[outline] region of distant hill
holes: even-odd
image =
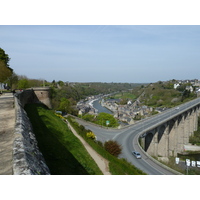
[[[174,89],[174,84],[172,81],[164,82],[158,81],[160,82],[149,84],[147,87],[141,88],[139,92],[142,94],[140,98],[140,102],[141,102],[145,105],[153,107],[173,107],[178,105],[186,101],[188,101],[195,98],[196,96],[196,94],[192,92],[186,90],[186,86],[181,88],[183,88],[182,90]]]

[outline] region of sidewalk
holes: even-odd
[[[78,135],[74,129],[73,128],[68,121],[66,121],[68,125],[68,126],[76,137],[80,140],[90,155],[94,160],[100,169],[103,173],[105,175],[111,175],[109,171],[108,161],[96,152],[82,137]]]
[[[13,173],[12,157],[13,149],[14,134],[15,118],[14,99],[12,93],[5,93],[7,94],[2,94],[0,97],[0,175],[12,175]]]

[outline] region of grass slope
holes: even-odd
[[[44,105],[38,104],[29,104],[24,107],[27,113],[32,124],[35,135],[38,142],[38,146],[43,155],[52,175],[92,175],[103,174],[100,170],[97,165],[88,153],[85,148],[82,144],[73,134],[69,129],[67,125],[58,117],[54,115],[52,111],[47,109]]]
[[[104,149],[102,144],[99,144],[93,140],[92,140],[86,136],[87,129],[86,131],[85,128],[77,123],[72,117],[68,117],[68,120],[73,127],[86,141],[94,150],[102,156],[109,161],[109,169],[112,175],[146,175],[146,173],[145,173],[124,159],[119,159],[116,157],[112,155]]]

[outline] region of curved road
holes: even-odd
[[[148,174],[153,175],[170,175],[177,174],[173,171],[169,170],[165,167],[163,167],[155,162],[146,155],[143,150],[139,147],[138,142],[138,137],[143,134],[147,131],[179,115],[189,109],[195,106],[200,104],[200,98],[197,99],[181,105],[175,108],[170,109],[160,114],[154,116],[150,118],[147,118],[135,124],[123,129],[107,129],[96,126],[81,120],[77,119],[78,122],[83,125],[88,129],[94,132],[97,137],[97,140],[104,142],[107,140],[116,140],[120,144],[121,144],[123,148],[122,153],[120,156],[121,158],[125,158],[134,165],[140,169]],[[137,159],[130,153],[134,150],[140,152],[142,156],[142,159]]]

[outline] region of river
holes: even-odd
[[[102,112],[110,114],[113,114],[111,111],[106,108],[100,105],[102,104],[99,103],[100,99],[97,100],[96,99],[93,103],[93,107],[98,110],[98,113],[102,113]]]
[[[92,103],[94,108],[98,110],[98,113],[102,113],[102,112],[106,113],[114,115],[113,114],[113,112],[106,108],[100,105],[102,104],[99,103],[100,99],[99,99],[97,100],[96,100]],[[127,125],[129,124],[119,121],[118,122],[119,124],[123,126]]]

